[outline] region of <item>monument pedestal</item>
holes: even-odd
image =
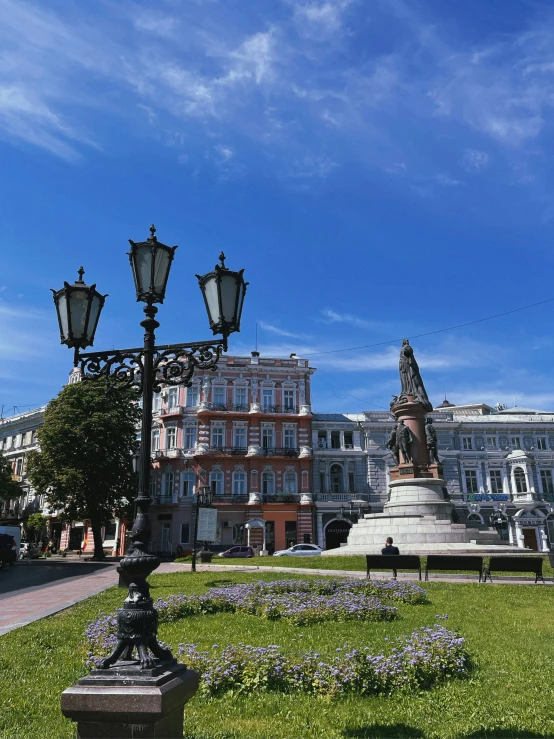
[[[62,693],[61,708],[64,715],[77,723],[77,739],[183,739],[184,706],[197,691],[199,684],[199,674],[174,660],[163,663],[158,660],[155,668],[141,670],[139,662],[133,661],[116,663],[112,668],[94,670]]]

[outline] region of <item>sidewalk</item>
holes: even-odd
[[[76,577],[55,582],[50,585],[43,585],[27,588],[23,593],[3,598],[0,602],[0,636],[18,628],[63,610],[118,583],[119,576],[116,570],[116,563],[111,567],[107,567],[100,572],[83,576],[78,576],[78,564],[75,563]],[[178,571],[180,566],[172,563],[163,563],[155,572],[162,574]]]

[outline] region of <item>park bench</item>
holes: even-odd
[[[479,582],[481,582],[483,574],[483,556],[453,555],[428,555],[425,570],[425,580],[428,581],[428,573],[432,571],[450,571],[455,570],[460,571],[473,571],[478,573],[479,577]]]
[[[418,571],[420,581],[422,579],[420,557],[416,555],[366,555],[366,572],[367,578],[370,578],[370,569],[390,569],[394,571],[401,569],[414,569]]]
[[[486,568],[484,575],[484,582],[488,578],[492,583],[492,573],[505,572],[513,572],[535,574],[535,583],[537,583],[539,578],[545,583],[545,581],[542,573],[543,557],[539,556],[491,556],[488,568]]]

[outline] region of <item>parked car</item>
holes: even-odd
[[[6,534],[0,534],[0,568],[7,564],[13,566],[17,559],[17,544],[13,536]]]
[[[276,551],[273,556],[298,556],[321,555],[322,548],[313,544],[298,544],[287,548],[289,549]]]
[[[234,546],[229,549],[218,554],[219,557],[230,558],[249,558],[254,556],[254,551],[252,547],[248,546]]]
[[[40,554],[40,546],[36,544],[27,542],[22,542],[20,545],[19,554],[19,558],[22,559],[26,558],[30,559],[34,558],[38,558]]]

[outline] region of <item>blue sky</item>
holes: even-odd
[[[0,274],[0,403],[5,413],[48,401],[60,388],[70,367],[70,352],[60,346],[50,289],[75,278],[80,263],[101,291],[109,294],[97,334],[97,349],[141,344],[141,307],[135,303],[126,240],[145,238],[153,221],[161,241],[179,244],[157,335],[162,343],[210,338],[207,322],[194,274],[209,271],[224,248],[231,268],[245,267],[249,286],[241,333],[231,340],[230,352],[249,353],[254,347],[256,322],[261,353],[309,356],[314,367],[314,407],[321,412],[384,409],[398,389],[398,342],[349,352],[321,353],[411,337],[552,298],[554,218],[553,125],[554,87],[554,7],[547,1],[488,0],[484,3],[438,3],[425,0],[161,0],[146,2],[83,0],[0,0],[0,196],[2,268]],[[433,403],[483,401],[554,408],[552,320],[554,301],[506,317],[412,340]]]

